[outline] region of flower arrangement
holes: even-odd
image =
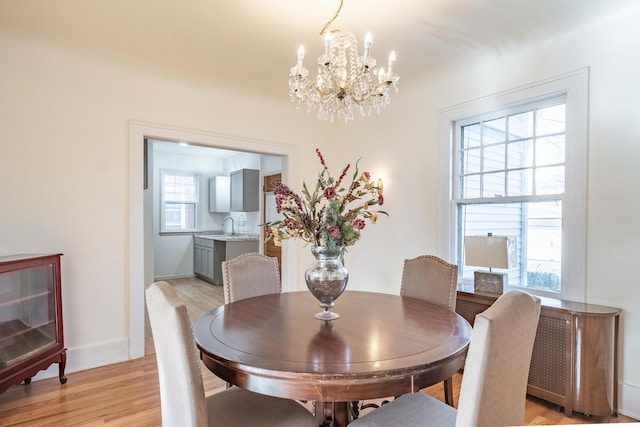
[[[282,240],[298,238],[317,246],[325,246],[330,249],[342,248],[342,258],[347,247],[352,245],[359,239],[367,221],[375,225],[379,214],[389,215],[387,212],[369,209],[374,206],[383,204],[382,183],[373,184],[369,171],[360,173],[358,167],[359,159],[356,164],[349,186],[343,185],[343,181],[350,169],[350,163],[345,167],[337,180],[332,177],[320,150],[315,149],[323,169],[319,174],[314,191],[310,192],[304,181],[301,196],[282,183],[278,184],[274,190],[277,212],[283,215],[284,219],[266,224],[267,239],[273,238],[276,245],[280,246]]]

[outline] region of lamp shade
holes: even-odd
[[[465,265],[493,268],[499,268],[506,269],[510,268],[515,264],[516,250],[516,240],[514,237],[502,236],[465,236]]]

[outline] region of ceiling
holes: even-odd
[[[191,84],[221,87],[244,94],[284,100],[288,99],[288,69],[295,64],[297,47],[304,43],[307,53],[305,64],[315,76],[314,63],[323,48],[319,32],[339,6],[340,0],[88,0],[1,0],[0,5],[0,35],[56,46],[84,56],[96,57],[117,67],[124,67],[158,77],[185,81]],[[486,54],[504,52],[567,31],[604,15],[635,4],[637,0],[344,0],[343,9],[331,28],[353,32],[361,43],[367,30],[373,34],[372,56],[383,66],[390,51],[395,50],[398,56],[395,70],[400,76],[400,90],[410,86],[412,80],[442,71],[451,66]]]

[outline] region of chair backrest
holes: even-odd
[[[490,308],[476,316],[466,361],[460,393],[456,426],[461,427],[489,427],[519,425],[524,423],[527,382],[531,357],[540,313],[540,299],[520,291],[511,291],[502,295]]]
[[[424,255],[411,259],[405,259],[404,264],[402,278],[399,295],[423,299],[449,309],[455,312],[457,286],[458,266],[445,261],[438,257],[430,255]]]
[[[277,258],[273,257],[269,257],[256,253],[246,253],[229,260],[222,262],[223,286],[225,304],[244,299],[262,295],[277,293],[281,292],[281,284]]]
[[[161,281],[149,286],[145,293],[150,322],[155,346],[160,388],[162,424],[165,427],[177,427],[182,426],[195,427],[206,426],[208,422],[208,417],[201,369],[189,319],[186,307],[172,288],[167,282]]]

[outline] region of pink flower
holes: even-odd
[[[353,223],[353,225],[354,229],[359,230],[360,230],[364,229],[366,224],[364,220],[362,219],[356,219]]]
[[[332,225],[327,227],[327,231],[329,235],[329,236],[333,238],[338,237],[340,231],[338,226],[334,225]]]
[[[328,187],[324,190],[324,194],[327,199],[328,200],[330,201],[334,199],[336,195],[335,187]]]

